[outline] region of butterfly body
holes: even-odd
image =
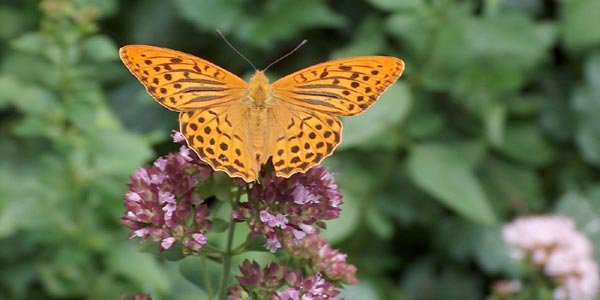
[[[217,170],[223,171],[233,177],[240,177],[248,182],[256,181],[262,165],[271,161],[277,176],[288,177],[297,172],[304,172],[330,155],[341,141],[342,124],[338,116],[350,116],[364,112],[400,76],[404,68],[402,60],[393,57],[377,56],[354,57],[330,61],[312,66],[284,77],[271,84],[263,71],[257,71],[247,83],[232,73],[203,59],[171,49],[141,45],[132,45],[121,48],[120,57],[128,68],[144,85],[149,93],[162,105],[171,110],[180,112],[180,129],[188,144],[201,159]]]
[[[271,89],[269,81],[263,71],[257,71],[248,82],[247,91],[247,97],[252,107],[261,108],[269,108],[273,101],[272,100]]]
[[[249,139],[252,146],[251,153],[253,153],[256,161],[255,167],[258,171],[260,165],[267,163],[268,157],[262,154],[269,152],[265,147],[269,139],[268,135],[273,130],[267,127],[270,122],[269,117],[273,114],[272,110],[273,100],[271,94],[271,89],[267,76],[261,71],[257,71],[249,81],[246,90],[246,97],[241,101],[247,106],[246,110],[247,118],[244,118],[248,123],[244,126],[248,132]]]

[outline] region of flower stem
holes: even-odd
[[[228,227],[228,233],[226,245],[226,249],[223,256],[222,271],[220,283],[219,295],[218,300],[226,300],[228,288],[228,282],[231,270],[231,265],[232,257],[234,254],[232,251],[232,247],[234,236],[236,222],[234,220],[230,220]],[[235,208],[239,202],[242,192],[241,187],[238,191],[236,198],[232,204],[232,208],[235,209]]]
[[[232,220],[229,225],[228,232],[226,251],[223,257],[222,274],[220,283],[219,300],[226,300],[227,292],[228,281],[231,267],[231,262],[233,254],[232,251],[231,253],[236,222]]]
[[[212,299],[213,297],[213,293],[210,282],[209,275],[208,267],[206,261],[207,257],[204,255],[201,256],[201,261],[202,267],[204,270],[204,276],[205,280],[204,285],[205,283],[205,289],[209,299]]]

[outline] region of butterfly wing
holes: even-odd
[[[362,112],[372,105],[387,88],[395,82],[403,72],[404,64],[402,60],[393,57],[375,56],[366,56],[335,60],[315,65],[291,74],[276,81],[272,86],[272,97],[276,102],[271,119],[278,129],[278,134],[274,136],[267,154],[271,157],[277,176],[288,177],[297,172],[303,172],[320,163],[325,158],[330,155],[341,141],[342,124],[337,116],[352,116]]]
[[[205,109],[180,113],[180,130],[185,137],[190,147],[195,150],[199,157],[214,169],[224,171],[231,177],[240,177],[247,182],[256,181],[260,167],[256,159],[251,154],[249,138],[247,127],[243,121],[248,119],[248,108],[243,105],[222,105]]]
[[[165,48],[143,45],[129,45],[121,48],[119,53],[122,61],[146,88],[149,94],[162,105],[173,111],[186,111],[219,105],[231,101],[240,100],[244,93],[247,83],[237,76],[222,68],[212,63],[189,54]]]
[[[286,104],[282,104],[273,110],[270,119],[274,125],[271,128],[275,134],[271,135],[270,148],[267,149],[267,157],[271,157],[274,168],[277,176],[284,177],[288,177],[295,173],[306,171],[313,166],[318,164],[325,158],[330,155],[341,141],[341,135],[342,125],[338,117],[318,111],[299,108]]]
[[[180,129],[190,147],[198,154],[199,158],[209,164],[213,169],[224,171],[232,177],[240,177],[247,181],[256,181],[259,167],[255,159],[251,160],[248,132],[242,121],[247,119],[247,106],[241,103],[246,91],[246,82],[228,71],[203,59],[181,52],[164,48],[141,45],[131,45],[120,48],[120,57],[127,67],[142,83],[153,98],[168,109],[180,112]]]
[[[274,98],[287,103],[310,110],[316,110],[333,115],[350,116],[361,113],[373,104],[385,90],[399,78],[404,69],[404,62],[396,57],[376,56],[362,56],[334,60],[318,64],[293,73],[278,80],[272,84]]]

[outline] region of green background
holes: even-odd
[[[247,79],[254,70],[227,46],[214,30],[219,29],[258,67],[265,66],[307,38],[306,46],[268,70],[272,79],[313,64],[337,57],[380,54],[401,57],[406,63],[405,73],[370,110],[360,116],[344,119],[343,143],[325,163],[335,172],[344,197],[342,217],[330,223],[324,235],[359,268],[360,285],[347,288],[346,299],[483,299],[495,279],[517,277],[516,266],[509,261],[499,235],[502,224],[519,215],[561,213],[572,217],[600,251],[600,0],[371,0],[367,1],[261,0],[138,0],[1,0],[0,7],[0,299],[117,299],[120,294],[143,290],[163,299],[200,299],[198,289],[179,275],[178,265],[138,252],[138,241],[129,241],[119,218],[124,210],[121,198],[132,170],[176,149],[168,135],[177,125],[177,115],[154,102],[118,59],[118,47],[128,44],[149,44],[181,50],[212,61]]]

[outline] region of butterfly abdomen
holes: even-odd
[[[265,163],[268,158],[265,155],[265,145],[268,138],[265,136],[269,133],[267,128],[268,120],[268,113],[272,106],[271,89],[268,79],[262,71],[257,71],[252,77],[248,83],[247,87],[245,103],[249,106],[248,110],[249,114],[247,129],[251,138],[253,151],[253,155],[256,160],[258,165]]]

